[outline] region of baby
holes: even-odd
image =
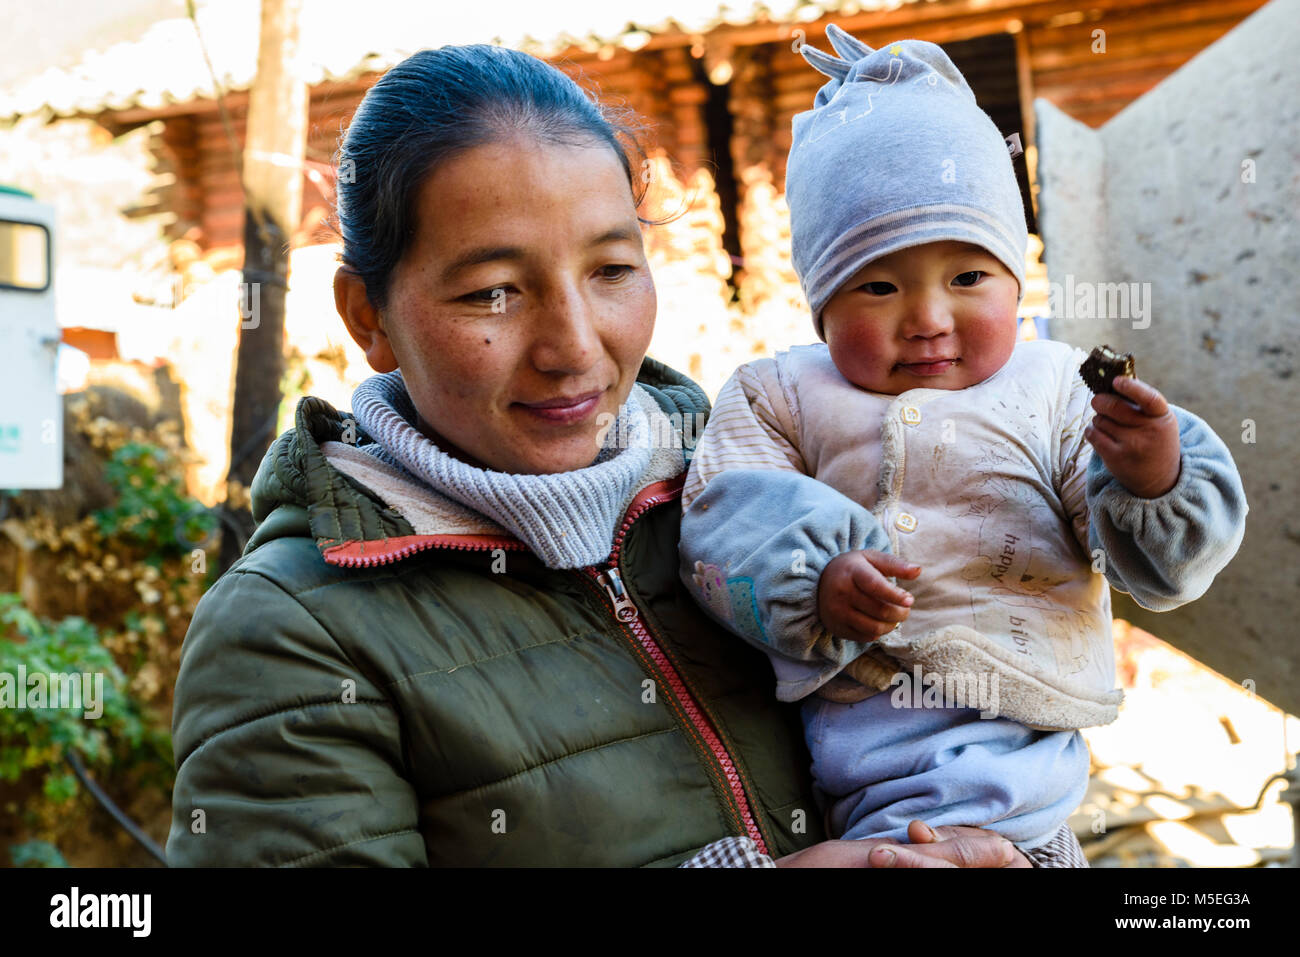
[[[740,367],[723,388],[693,457],[683,497],[682,578],[713,617],[770,655],[779,699],[801,702],[816,789],[832,837],[907,839],[908,821],[982,827],[1004,835],[1041,866],[1057,866],[1064,847],[1068,865],[1086,866],[1065,823],[1086,792],[1090,755],[1078,729],[1114,721],[1123,694],[1114,687],[1110,586],[1154,610],[1168,610],[1201,596],[1240,546],[1247,509],[1242,484],[1226,446],[1204,422],[1134,377],[1117,377],[1111,394],[1091,395],[1077,372],[1085,353],[1059,341],[1018,341],[1016,311],[1024,292],[1025,215],[1006,143],[940,47],[909,39],[875,51],[833,26],[826,30],[840,58],[804,46],[805,59],[829,77],[811,110],[796,117],[787,177],[794,263],[823,344],[804,346]]]

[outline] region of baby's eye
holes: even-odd
[[[896,287],[891,283],[884,281],[871,281],[863,284],[860,288],[866,291],[872,295],[884,296],[896,291]]]
[[[981,271],[970,271],[961,274],[954,278],[953,282],[960,286],[974,286],[985,273]]]

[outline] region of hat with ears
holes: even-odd
[[[793,264],[811,309],[818,336],[824,337],[821,314],[825,305],[847,280],[873,260],[907,247],[947,240],[968,242],[987,249],[1017,278],[1023,299],[1027,228],[1024,207],[1006,139],[978,104],[968,84],[943,50],[933,43],[906,39],[874,50],[832,23],[825,31],[838,57],[803,44],[800,51],[809,64],[831,79],[819,89],[812,109],[796,115],[786,177],[786,196],[791,218]]]

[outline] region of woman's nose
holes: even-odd
[[[543,300],[536,323],[533,356],[534,365],[541,371],[574,374],[580,374],[589,370],[600,354],[601,342],[597,326],[597,317],[592,305],[576,286],[564,286],[550,290]]]

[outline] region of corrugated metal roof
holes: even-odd
[[[706,33],[723,25],[745,25],[764,20],[782,23],[810,22],[828,14],[891,9],[923,0],[779,0],[728,2],[709,0],[498,0],[488,3],[471,0],[415,6],[407,0],[368,0],[360,6],[351,0],[306,0],[301,26],[302,70],[307,82],[344,81],[386,69],[420,49],[451,44],[494,42],[547,57],[573,46],[593,52],[610,45],[636,50],[659,32]],[[187,17],[156,22],[138,39],[88,53],[72,68],[52,69],[0,91],[0,118],[9,119],[42,112],[61,117],[140,107],[153,108],[215,96],[212,81],[198,38],[199,31],[223,91],[248,89],[256,70],[260,0],[207,0],[197,11],[198,30]]]

